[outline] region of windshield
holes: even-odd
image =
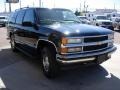
[[[37,9],[37,13],[39,18],[39,23],[42,24],[53,24],[55,22],[63,22],[61,23],[66,22],[75,22],[80,23],[79,19],[74,15],[76,14],[73,14],[70,10],[60,9]]]
[[[87,17],[78,17],[81,19],[87,19]]]
[[[99,20],[103,19],[101,20],[107,20],[107,17],[105,16],[97,16],[96,19],[101,19]]]
[[[120,19],[118,18],[114,21],[119,22],[120,22]]]

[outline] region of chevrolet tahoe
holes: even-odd
[[[25,8],[17,10],[10,16],[7,27],[8,35],[10,39],[11,48],[14,52],[18,50],[23,52],[28,55],[33,57],[37,57],[41,62],[42,69],[45,76],[50,77],[55,77],[59,71],[62,66],[72,65],[79,64],[88,64],[93,63],[96,65],[100,64],[110,58],[112,53],[116,50],[116,48],[113,43],[114,41],[114,32],[108,29],[103,28],[90,25],[81,24],[81,23],[77,17],[73,14],[73,12],[67,9],[62,9],[56,8],[52,9],[46,8]]]

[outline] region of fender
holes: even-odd
[[[44,41],[49,43],[53,45],[57,53],[58,51],[58,50],[55,44],[51,41],[43,39],[38,39],[36,46],[37,49],[39,41]]]

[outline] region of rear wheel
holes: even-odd
[[[119,29],[120,31],[120,27],[119,25]]]
[[[47,47],[46,47],[44,48],[43,48],[41,56],[42,58],[41,57],[42,61],[42,67],[43,73],[44,73],[46,77],[51,78],[52,78],[56,77],[59,71],[59,66],[56,61],[56,57],[55,52],[49,52],[53,50]]]
[[[15,38],[14,40],[14,35],[11,35],[10,39],[10,43],[12,51],[15,51],[13,52],[17,51],[16,47]]]

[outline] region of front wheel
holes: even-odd
[[[16,46],[15,40],[13,35],[11,35],[10,39],[10,43],[12,51],[15,51],[13,52],[17,51]]]
[[[41,56],[42,56],[41,60],[42,58],[42,67],[43,73],[44,73],[46,77],[51,78],[52,78],[56,77],[59,71],[59,66],[56,61],[56,57],[55,59],[56,56],[54,52],[49,52],[52,51],[50,48],[46,47],[44,48],[43,48]]]
[[[119,29],[120,31],[120,27],[119,25]]]

